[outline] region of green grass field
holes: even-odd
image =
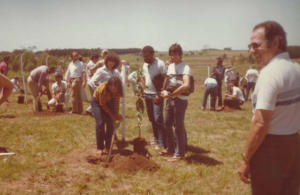
[[[5,159],[0,156],[0,194],[200,194],[237,195],[250,194],[250,187],[240,181],[237,172],[241,157],[241,153],[244,146],[251,118],[251,106],[249,102],[244,105],[242,110],[231,112],[217,112],[201,111],[201,106],[204,88],[202,84],[207,75],[207,68],[203,64],[212,65],[216,56],[223,55],[224,52],[213,51],[205,53],[197,53],[193,55],[184,55],[183,60],[190,64],[196,83],[196,90],[189,98],[189,103],[186,115],[185,122],[190,149],[187,153],[184,160],[173,163],[167,162],[167,158],[159,155],[158,151],[149,145],[148,148],[153,157],[152,158],[161,168],[156,172],[150,172],[140,171],[135,174],[120,174],[99,165],[88,164],[85,157],[95,153],[96,149],[94,123],[94,119],[87,115],[56,114],[51,113],[33,114],[32,105],[16,104],[17,95],[13,94],[9,99],[10,103],[0,106],[0,146],[5,147],[17,154],[15,156]],[[127,88],[126,140],[131,140],[138,136],[136,124],[135,98]],[[152,131],[146,113],[144,117],[142,128],[142,136],[148,141],[152,139]],[[142,63],[142,58],[138,55],[125,55],[120,57],[127,60],[134,66]],[[234,70],[244,74],[248,67],[246,62],[233,64]],[[228,57],[246,55],[245,51],[234,51],[225,53]],[[159,54],[160,59],[166,60],[166,54]],[[119,128],[118,137],[122,136]],[[86,108],[89,103],[85,103]]]

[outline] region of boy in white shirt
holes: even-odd
[[[61,72],[57,71],[55,74],[55,78],[56,82],[52,85],[52,95],[53,93],[52,99],[48,102],[48,106],[53,107],[55,107],[59,105],[63,105],[65,101],[65,97],[67,88],[67,82],[62,80],[63,78]]]
[[[235,87],[233,82],[230,82],[228,85],[229,91],[230,92],[225,94],[224,106],[227,106],[231,108],[237,109],[241,109],[240,107],[244,102],[245,100],[242,92],[240,88],[236,86]]]

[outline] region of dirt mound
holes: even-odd
[[[111,162],[108,165],[108,167],[113,169],[116,171],[123,173],[134,173],[140,170],[148,171],[153,172],[157,171],[159,168],[159,166],[153,161],[143,156],[136,153],[132,153],[134,154],[127,156],[123,156],[119,154],[117,154],[113,157]]]
[[[107,162],[107,155],[98,156],[94,156],[90,155],[86,157],[86,159],[89,163],[94,164],[98,164],[102,162],[103,162],[103,167],[108,168],[110,168],[118,172],[125,173],[134,173],[140,170],[148,171],[153,172],[158,170],[159,166],[153,161],[149,159],[142,155],[136,154],[138,153],[133,153],[129,155],[123,155],[119,153],[114,155],[113,155],[110,162]]]

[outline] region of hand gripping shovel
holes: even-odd
[[[114,121],[113,128],[113,133],[110,146],[108,155],[106,161],[107,162],[111,161],[110,160],[112,150],[114,141],[115,139],[116,134],[116,130],[119,126],[120,125],[120,121],[116,121],[115,123]]]

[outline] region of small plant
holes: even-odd
[[[143,116],[144,110],[143,94],[144,94],[143,74],[141,69],[138,69],[137,72],[137,88],[136,93],[137,99],[136,103],[137,117],[137,125],[139,133],[139,137],[141,137],[141,128]]]

